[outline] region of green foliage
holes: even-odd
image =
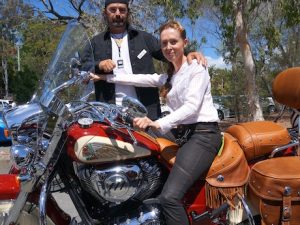
[[[35,20],[28,24],[27,28],[24,32],[25,41],[21,53],[22,63],[26,65],[31,70],[40,77],[43,73],[47,67],[52,55],[55,50],[63,32],[65,28],[65,25],[57,23],[54,23],[48,20]]]
[[[23,34],[24,38],[24,44],[20,51],[20,58],[22,71],[17,72],[14,68],[16,63],[15,56],[16,55],[12,55],[9,59],[10,63],[9,64],[9,89],[14,95],[16,101],[21,102],[25,102],[29,100],[32,95],[34,90],[47,67],[52,55],[56,48],[59,40],[65,28],[65,26],[58,23],[54,23],[48,20],[41,20],[36,18],[29,21],[24,29],[20,30]]]
[[[281,0],[281,4],[283,11],[283,15],[286,21],[286,23],[287,27],[291,27],[300,24],[300,1],[298,0]]]
[[[281,35],[279,30],[274,26],[270,25],[271,26],[266,27],[264,34],[268,44],[268,49],[270,50],[270,54],[276,47],[278,47],[280,41]]]
[[[194,22],[202,15],[201,6],[203,2],[203,0],[189,0],[187,5],[187,9],[185,11],[185,16],[189,18],[190,19],[192,23],[196,23]]]
[[[163,13],[167,20],[169,19],[182,18],[184,15],[184,6],[182,1],[178,0],[150,0],[150,4],[152,4],[159,7],[163,7],[164,8]]]
[[[21,71],[17,72],[13,79],[10,80],[10,88],[12,92],[13,92],[15,96],[15,100],[19,103],[24,103],[30,100],[37,86],[38,76],[35,72],[31,70],[26,66],[25,66],[23,70],[24,71]]]
[[[209,67],[209,73],[211,77],[212,94],[215,95],[235,95],[237,92],[239,95],[244,94],[245,77],[243,76],[235,76],[232,70],[226,69],[221,69],[213,67]]]

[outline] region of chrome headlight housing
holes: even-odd
[[[12,140],[12,145],[24,144],[27,146],[33,144],[34,140],[36,140],[38,133],[43,126],[42,124],[45,120],[46,115],[42,109],[40,105],[35,103],[36,104],[30,104],[22,105],[7,111],[4,115],[4,120],[8,128],[11,132]]]
[[[39,104],[33,103],[35,104],[30,104],[22,105],[7,111],[4,116],[4,119],[8,128],[11,132],[12,142],[12,146],[10,151],[11,155],[11,159],[14,165],[18,169],[22,169],[27,167],[31,162],[34,157],[35,151],[46,148],[42,138],[46,121],[48,117]]]
[[[24,145],[13,145],[11,148],[10,152],[11,158],[14,164],[14,165],[17,169],[21,169],[27,166],[28,166],[31,161],[33,155],[33,151],[31,148],[27,147]]]

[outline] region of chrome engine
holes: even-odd
[[[144,205],[138,210],[138,214],[137,216],[127,217],[115,218],[115,221],[111,221],[111,224],[107,224],[110,225],[116,225],[114,224],[123,225],[161,225],[165,224],[163,218],[162,220],[162,215],[160,207],[156,205]]]
[[[144,159],[130,163],[126,163],[115,166],[103,168],[104,167],[99,168],[88,165],[76,165],[75,171],[77,171],[77,175],[86,191],[88,192],[104,204],[116,205],[131,199],[141,201],[148,198],[157,190],[162,186],[162,171],[158,163],[153,159]]]

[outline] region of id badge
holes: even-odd
[[[117,60],[117,65],[118,69],[124,68],[124,63],[122,59],[118,59],[120,60]]]

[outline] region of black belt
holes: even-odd
[[[177,126],[178,131],[179,130],[194,129],[198,126],[204,125],[205,126],[217,126],[218,124],[218,122],[196,122],[198,123],[188,124],[181,124]]]
[[[213,127],[213,129],[218,126],[218,123],[216,122],[196,122],[198,123],[188,124],[181,124],[176,127],[176,128],[171,130],[176,139],[176,143],[180,146],[185,143],[186,143],[188,139],[189,139],[196,129],[201,129],[201,130],[205,129],[210,130],[209,128]]]

